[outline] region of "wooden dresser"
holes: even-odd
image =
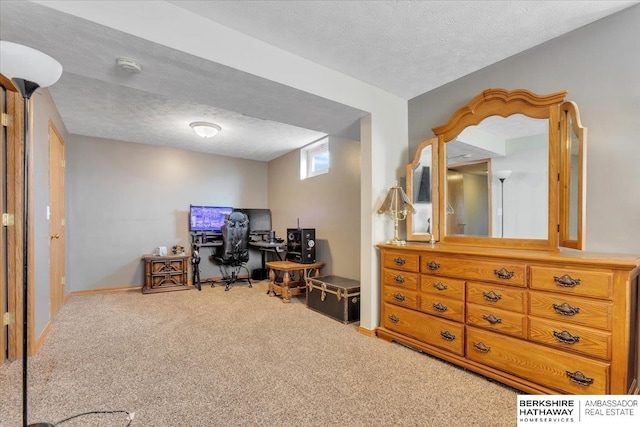
[[[600,255],[587,253],[490,248],[451,244],[414,243],[405,246],[379,245],[381,260],[381,325],[375,332],[384,340],[399,342],[529,393],[544,394],[636,394],[640,393],[639,374],[640,319],[638,310],[640,258],[632,256]]]

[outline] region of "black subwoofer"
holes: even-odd
[[[315,229],[303,228],[289,228],[287,231],[287,253],[286,258],[287,260],[301,263],[312,263],[316,262]]]

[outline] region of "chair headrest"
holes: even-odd
[[[237,222],[243,223],[248,222],[248,218],[247,218],[246,214],[245,214],[241,212],[233,212],[227,216],[227,222],[234,223],[239,223]]]

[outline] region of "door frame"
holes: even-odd
[[[6,128],[6,141],[7,145],[6,160],[6,205],[3,212],[13,214],[13,223],[2,228],[6,231],[7,263],[7,272],[8,282],[6,288],[6,297],[7,312],[13,313],[13,320],[8,325],[6,338],[7,342],[7,358],[11,361],[22,357],[23,311],[23,249],[24,177],[24,149],[25,145],[23,139],[24,127],[24,100],[11,80],[0,74],[0,85],[5,89],[8,122]],[[31,353],[33,337],[33,274],[29,274],[29,296],[27,309],[29,320],[28,349],[27,353]],[[33,268],[33,245],[29,244],[29,257],[31,271]],[[33,240],[32,221],[28,221],[30,241]],[[30,171],[33,160],[31,153],[28,160]],[[31,143],[31,130],[28,137],[28,143]],[[4,294],[5,288],[3,283],[2,292]],[[31,197],[28,203],[32,205]],[[29,100],[31,108],[33,102]],[[4,306],[2,312],[4,318]]]
[[[65,293],[65,286],[64,282],[65,272],[65,247],[66,243],[65,234],[65,184],[64,167],[66,147],[64,139],[57,129],[53,121],[49,118],[48,128],[49,142],[49,205],[52,213],[54,202],[52,198],[52,168],[56,166],[52,164],[52,137],[54,134],[60,142],[62,148],[61,159],[61,187],[60,192],[62,200],[56,202],[61,204],[61,237],[62,246],[60,255],[61,261],[61,279],[60,283],[54,283],[51,276],[54,268],[54,258],[52,255],[51,242],[51,234],[56,231],[53,225],[53,214],[49,221],[49,280],[49,321],[51,322],[64,303]]]

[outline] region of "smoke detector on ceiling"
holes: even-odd
[[[134,60],[126,58],[117,58],[117,64],[119,68],[129,73],[133,74],[137,74],[141,73],[142,69],[139,63]]]

